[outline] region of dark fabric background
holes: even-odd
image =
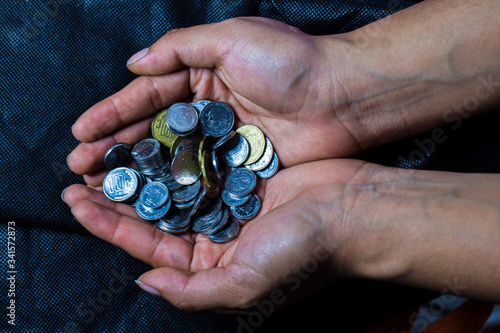
[[[126,60],[137,51],[150,45],[170,29],[223,20],[235,16],[265,16],[285,22],[312,34],[329,34],[349,31],[390,14],[394,0],[355,1],[271,0],[256,1],[228,0],[167,1],[73,0],[13,0],[0,4],[0,47],[2,56],[0,62],[0,163],[1,259],[3,272],[7,272],[7,221],[14,221],[16,228],[16,326],[7,325],[6,310],[0,311],[0,332],[237,332],[238,318],[255,324],[239,331],[283,332],[307,324],[309,331],[322,332],[326,322],[330,332],[342,332],[341,325],[348,324],[353,332],[407,306],[430,298],[434,294],[400,286],[362,281],[348,281],[336,284],[284,311],[278,313],[262,323],[259,317],[227,316],[204,313],[185,314],[160,298],[149,295],[138,288],[133,280],[150,268],[122,251],[92,236],[78,224],[60,198],[61,191],[72,183],[82,182],[82,178],[71,173],[66,164],[66,156],[77,144],[70,131],[71,124],[89,107],[123,87],[135,77],[125,67]],[[457,129],[446,128],[449,138],[419,161],[408,158],[417,147],[414,137],[367,153],[362,158],[388,165],[471,172],[498,172],[500,155],[499,112],[492,112],[473,119],[468,119]],[[1,309],[7,306],[7,273],[0,273]],[[401,7],[408,7],[413,2],[399,1]],[[430,134],[423,134],[419,140],[427,139]]]

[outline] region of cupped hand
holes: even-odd
[[[322,38],[308,35],[288,25],[264,18],[237,18],[214,24],[193,27],[171,31],[150,47],[146,55],[141,51],[143,57],[128,65],[129,69],[141,76],[122,90],[99,103],[83,114],[73,127],[73,135],[83,143],[70,155],[68,162],[72,170],[80,174],[90,174],[102,168],[102,158],[107,148],[119,141],[134,143],[149,135],[149,126],[152,116],[159,111],[180,100],[218,100],[228,103],[234,110],[239,121],[237,125],[246,124],[256,124],[273,143],[283,166],[290,166],[309,161],[350,154],[358,150],[358,143],[347,128],[334,115],[331,98],[341,99],[341,92],[335,90],[335,80],[345,60],[343,51],[344,43],[339,39],[336,52],[332,54]],[[332,62],[338,70],[333,73]]]
[[[190,232],[174,235],[162,232],[151,223],[140,219],[130,205],[114,203],[106,199],[103,193],[83,185],[73,185],[64,192],[64,199],[79,222],[93,234],[123,249],[133,256],[155,268],[138,278],[141,282],[157,290],[159,294],[176,306],[187,311],[247,311],[259,301],[268,298],[273,290],[281,290],[276,307],[285,305],[331,281],[348,275],[348,257],[336,261],[334,266],[332,260],[341,249],[343,239],[350,227],[342,224],[343,202],[348,194],[342,190],[344,184],[355,175],[363,163],[358,161],[321,161],[303,164],[280,171],[273,177],[259,184],[258,193],[262,201],[262,207],[258,216],[242,226],[239,236],[229,243],[215,244],[204,235]],[[324,224],[330,217],[339,222],[337,226]],[[307,280],[296,274],[304,273],[308,275]]]

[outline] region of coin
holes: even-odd
[[[239,232],[239,222],[235,219],[234,218],[230,218],[229,220],[223,228],[217,232],[213,233],[209,235],[208,236],[209,239],[216,243],[225,243],[235,239]]]
[[[271,162],[268,167],[260,171],[257,171],[256,173],[259,177],[264,178],[269,178],[274,175],[277,171],[279,167],[279,162],[276,153],[273,153],[273,158]]]
[[[189,217],[186,212],[179,209],[173,207],[169,211],[165,216],[157,221],[156,224],[158,228],[169,233],[180,233],[185,231],[189,229],[190,225],[190,221]]]
[[[224,180],[226,173],[225,167],[221,161],[220,155],[218,151],[214,150],[213,150],[210,155],[213,169],[211,168],[214,172],[214,174],[216,177],[217,182],[221,184],[225,181]]]
[[[215,181],[214,176],[215,172],[211,170],[211,162],[208,151],[204,150],[202,153],[202,157],[200,163],[200,165],[204,182],[208,187],[212,191],[217,189],[218,185],[216,179]]]
[[[205,219],[195,219],[193,222],[191,229],[196,232],[203,233],[219,221],[222,217],[223,213],[223,209],[220,209],[217,213],[209,218]]]
[[[162,183],[154,181],[146,184],[142,189],[139,198],[140,201],[145,207],[153,209],[163,206],[169,198],[169,193],[168,189],[166,185]]]
[[[212,101],[206,100],[202,100],[195,102],[189,104],[191,105],[196,109],[198,113],[200,113],[204,106],[205,106],[211,102]]]
[[[253,125],[246,125],[237,129],[236,132],[242,136],[246,139],[249,145],[250,149],[250,155],[244,164],[246,165],[254,163],[258,161],[264,152],[266,143],[265,137],[261,130],[257,127]]]
[[[236,167],[242,164],[248,157],[250,152],[250,148],[246,140],[243,136],[239,135],[235,135],[232,139],[227,142],[223,147],[224,151],[222,154],[222,158],[226,164],[232,167]]]
[[[266,147],[263,154],[259,160],[253,164],[245,165],[245,169],[246,168],[252,171],[260,171],[266,168],[271,162],[273,158],[274,150],[273,152],[273,147],[269,139],[267,137],[266,139]]]
[[[224,189],[222,192],[222,198],[225,204],[232,207],[236,207],[241,206],[247,203],[251,199],[251,195],[250,194],[246,196],[242,197],[237,197],[231,194],[228,190]]]
[[[242,220],[246,220],[251,219],[257,215],[260,210],[261,206],[260,200],[257,195],[253,194],[252,193],[252,197],[248,203],[242,206],[236,207],[231,207],[231,211],[232,215],[238,219]]]
[[[172,105],[167,109],[166,119],[166,123],[171,132],[177,135],[184,136],[191,134],[196,128],[198,123],[198,113],[194,107],[186,103],[179,102]]]
[[[236,132],[232,130],[231,131],[219,139],[212,145],[212,149],[217,149],[221,147],[236,135]]]
[[[225,184],[225,189],[230,192],[233,196],[238,197],[244,197],[250,194],[254,189],[256,185],[257,179],[256,175],[251,171],[247,169],[243,168],[237,168],[229,173],[226,179]]]
[[[201,183],[199,179],[192,184],[183,186],[177,190],[173,192],[171,196],[173,201],[178,202],[186,202],[195,199],[200,190],[201,186]]]
[[[103,191],[106,196],[111,200],[118,202],[124,202],[131,201],[136,195],[139,190],[139,179],[136,173],[129,168],[125,167],[120,167],[112,170],[105,176],[103,183]]]
[[[216,102],[211,102],[204,106],[200,113],[199,117],[199,121],[200,129],[203,135],[217,137],[223,136],[229,132],[232,128],[234,124],[234,113],[230,106],[225,103],[218,101],[214,101]]]
[[[202,233],[209,235],[215,233],[219,231],[225,226],[229,219],[229,211],[227,208],[223,208],[222,213],[222,214],[219,220],[214,223],[206,230]]]
[[[162,206],[161,207],[152,209],[153,208],[147,208],[142,202],[138,201],[135,206],[137,214],[143,219],[153,221],[153,220],[157,220],[165,216],[169,210],[171,205],[171,199],[169,198],[166,203]]]
[[[221,196],[214,197],[212,201],[211,199],[206,206],[201,209],[199,209],[195,217],[194,216],[194,221],[199,221],[210,220],[221,210],[223,205],[222,204],[223,202]]]
[[[165,109],[156,115],[152,123],[151,128],[152,134],[154,138],[163,144],[167,147],[171,147],[174,141],[178,136],[170,131],[167,125],[166,120],[166,116],[168,109]]]
[[[186,202],[174,202],[174,206],[178,208],[179,209],[184,210],[190,208],[194,205],[196,201],[196,197],[191,200]]]
[[[205,197],[205,196],[207,192],[207,187],[205,184],[202,189],[200,191],[198,195],[195,200],[194,204],[193,204],[189,213],[189,216],[194,216],[197,211],[201,204],[201,203]]]
[[[186,149],[179,153],[173,158],[172,163],[172,173],[174,180],[183,185],[188,185],[192,184],[197,181],[201,174],[201,170],[198,162],[197,151]]]
[[[109,148],[104,157],[104,161],[106,168],[111,169],[109,170],[119,167],[123,167],[127,165],[131,158],[131,153],[132,147],[125,143],[119,143]]]

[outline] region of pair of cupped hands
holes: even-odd
[[[450,240],[444,245],[439,241],[450,239],[445,228],[472,228],[465,223],[453,223],[488,197],[485,192],[498,198],[499,193],[486,176],[395,169],[347,158],[355,154],[397,139],[432,128],[434,121],[406,115],[400,97],[394,97],[395,83],[368,69],[373,64],[356,45],[355,35],[311,36],[283,23],[261,18],[237,18],[218,23],[170,31],[150,47],[137,53],[126,63],[129,69],[140,76],[120,91],[92,107],[79,118],[72,128],[74,137],[81,142],[68,157],[68,165],[75,173],[83,175],[88,186],[76,183],[64,191],[63,198],[78,221],[93,234],[121,248],[154,268],[138,278],[138,283],[144,290],[162,297],[181,309],[188,311],[206,310],[220,312],[249,311],[261,300],[269,298],[274,290],[283,290],[286,305],[334,280],[354,277],[388,280],[436,289],[453,277],[443,276],[435,282],[433,272],[412,275],[421,268],[417,255],[429,259],[436,267],[456,248]],[[119,142],[135,143],[150,136],[150,124],[156,113],[177,101],[221,100],[232,107],[238,120],[236,126],[251,124],[258,126],[271,141],[280,160],[281,170],[269,180],[260,179],[256,192],[263,202],[259,215],[244,225],[236,239],[226,244],[215,244],[204,235],[188,232],[178,235],[164,233],[149,222],[140,219],[131,205],[109,201],[102,192],[101,185],[106,172],[102,159],[108,148]],[[290,288],[290,281],[298,273],[300,289]],[[435,253],[429,254],[427,241],[438,243],[430,245]]]

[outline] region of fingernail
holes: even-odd
[[[63,189],[63,191],[61,193],[61,197],[62,201],[66,202],[65,201],[64,198],[64,194],[67,188]]]
[[[142,281],[136,280],[135,279],[135,283],[142,289],[147,292],[156,296],[160,296],[160,292],[152,287],[141,282]]]
[[[146,48],[136,53],[131,57],[129,59],[127,62],[127,64],[131,64],[137,61],[142,58],[149,52],[149,48]]]
[[[71,154],[68,154],[66,159],[66,163],[69,168],[69,158]]]

